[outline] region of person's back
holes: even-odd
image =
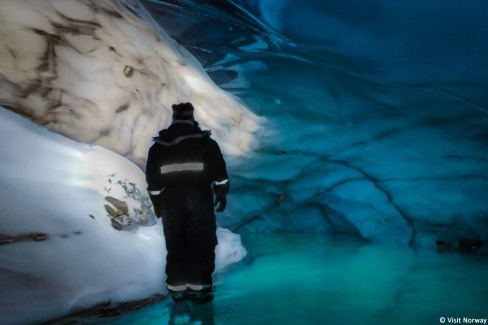
[[[212,287],[211,275],[214,270],[215,248],[217,241],[212,188],[216,196],[216,201],[219,205],[217,211],[224,211],[226,204],[226,197],[229,187],[225,161],[216,142],[210,138],[210,131],[202,131],[193,119],[193,106],[189,103],[174,105],[173,122],[169,128],[161,131],[149,151],[146,169],[148,188],[157,216],[162,217],[167,250],[166,281],[168,289],[173,292],[180,292],[189,290],[200,291],[209,291]]]

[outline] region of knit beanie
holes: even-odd
[[[194,113],[194,108],[192,104],[188,102],[186,103],[181,103],[172,105],[173,111],[173,120],[194,120],[193,111]]]

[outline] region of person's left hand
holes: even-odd
[[[157,218],[161,218],[161,207],[159,195],[149,195],[152,203],[153,205],[154,211]]]
[[[216,206],[216,212],[223,212],[225,209],[227,204],[227,200],[225,196],[216,196],[214,206]]]

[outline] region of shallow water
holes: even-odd
[[[165,301],[102,323],[111,324],[265,324],[439,324],[442,317],[455,317],[488,318],[488,258],[450,253],[441,254],[430,251],[416,251],[412,249],[374,245],[347,238],[331,240],[322,235],[300,234],[261,234],[243,236],[243,241],[250,253],[250,259],[215,279],[217,288],[215,300],[210,304],[201,306],[175,305],[170,301]]]

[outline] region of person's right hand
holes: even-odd
[[[225,209],[227,204],[227,200],[225,196],[216,196],[214,206],[216,206],[216,212],[223,212]]]

